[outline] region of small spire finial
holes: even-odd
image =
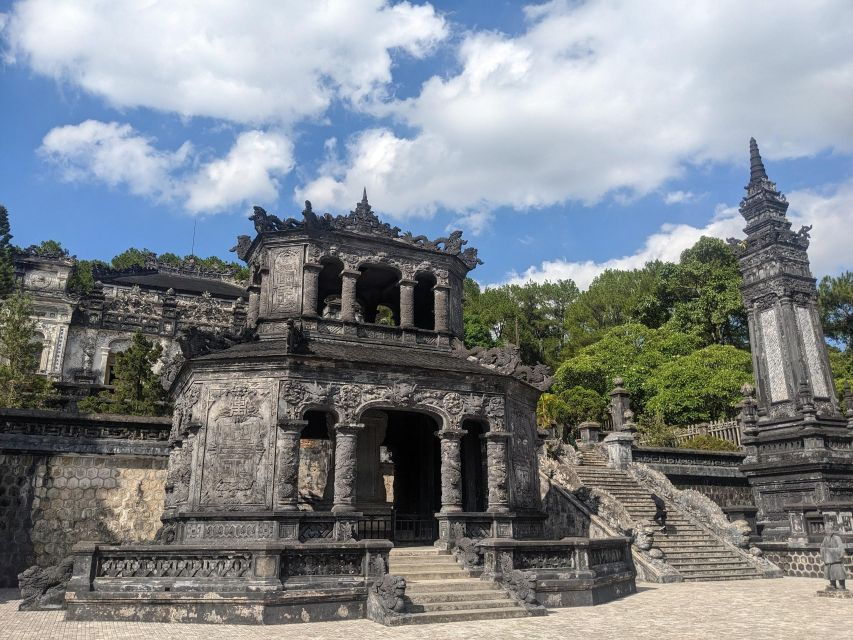
[[[751,184],[759,181],[768,179],[759,150],[757,143],[754,137],[750,137],[750,182]]]
[[[363,187],[363,195],[362,202],[367,204],[368,200],[366,191],[366,187]]]

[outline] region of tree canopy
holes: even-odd
[[[821,318],[826,337],[835,341],[849,352],[853,343],[853,272],[846,271],[837,277],[825,276],[820,282],[818,290]]]
[[[8,408],[42,408],[47,407],[54,394],[52,383],[47,377],[38,374],[42,347],[42,341],[37,333],[31,302],[28,296],[16,292],[0,302],[0,406]]]
[[[96,396],[89,397],[78,403],[80,410],[85,412],[126,414],[131,415],[165,415],[168,411],[166,401],[166,393],[160,382],[160,377],[153,370],[162,354],[162,346],[145,338],[141,332],[136,332],[133,336],[130,347],[126,351],[116,354],[114,392],[104,391]]]

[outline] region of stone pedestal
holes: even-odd
[[[601,434],[601,426],[599,423],[591,421],[587,421],[579,424],[579,432],[582,444],[595,444],[600,442]]]
[[[630,393],[624,388],[624,380],[620,377],[614,378],[614,388],[610,393],[610,406],[609,410],[612,418],[613,431],[623,431],[625,423],[625,412],[630,410]]]
[[[627,432],[619,432],[608,435],[603,441],[606,447],[608,456],[608,466],[620,471],[625,471],[632,462],[632,449],[634,442],[634,434]]]

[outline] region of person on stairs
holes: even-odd
[[[836,582],[838,582],[840,590],[846,590],[846,571],[844,565],[844,560],[846,553],[846,545],[840,536],[837,532],[836,524],[831,521],[827,521],[825,527],[825,535],[820,548],[821,558],[824,565],[826,579],[830,581],[830,585],[826,591],[833,591],[837,589]]]
[[[655,505],[655,513],[653,517],[654,522],[659,526],[661,532],[665,532],[666,527],[667,512],[665,502],[658,496],[652,493],[651,497]]]

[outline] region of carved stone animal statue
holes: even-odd
[[[65,609],[65,595],[67,584],[72,575],[73,565],[73,557],[69,556],[56,565],[44,568],[34,565],[18,575],[19,588],[23,599],[19,606],[19,611],[37,610]]]
[[[231,252],[235,252],[237,256],[240,260],[245,261],[248,254],[248,250],[251,244],[251,238],[247,235],[238,235],[236,245],[229,250]]]

